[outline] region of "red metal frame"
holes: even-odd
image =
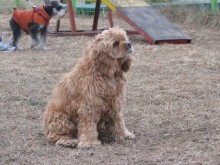
[[[67,0],[68,10],[69,15],[70,19],[71,29],[72,32],[76,32],[76,28],[75,19],[74,11],[72,5],[72,1],[71,0]]]
[[[98,21],[100,12],[101,0],[97,0],[96,2],[94,18],[93,23],[92,30],[87,31],[83,30],[77,30],[76,28],[74,11],[72,5],[72,0],[67,0],[68,10],[69,17],[71,26],[71,31],[59,31],[60,23],[60,21],[57,21],[55,32],[49,32],[50,35],[59,36],[81,36],[79,35],[93,36],[106,29],[97,29],[98,25]],[[158,44],[162,44],[166,43],[171,44],[186,44],[192,42],[189,40],[178,39],[176,40],[161,40],[157,41],[155,40],[149,35],[145,32],[133,22],[125,15],[118,9],[116,10],[116,14],[130,24],[136,31],[132,31],[126,30],[127,34],[130,35],[142,35],[149,43],[153,45]],[[108,7],[108,16],[110,27],[113,27],[114,25],[112,16],[112,12]],[[63,2],[63,0],[59,0],[62,2]]]
[[[100,12],[101,0],[96,0],[96,4],[94,17],[92,30],[94,31],[97,30],[98,25],[98,21]]]
[[[112,12],[110,8],[108,6],[107,9],[108,15],[110,27],[113,27],[114,25],[112,16]]]
[[[98,29],[94,31],[88,30],[77,30],[76,32],[66,31],[53,32],[49,32],[49,35],[56,36],[82,36],[80,35],[88,36],[92,36],[97,35],[97,34],[102,32],[102,31],[106,29]],[[135,31],[126,30],[126,33],[129,35],[139,35],[139,33]]]
[[[97,29],[98,25],[98,21],[100,12],[101,0],[97,0],[96,3],[94,18],[93,23],[92,30],[78,30],[76,29],[75,18],[74,11],[72,6],[72,2],[71,0],[67,0],[68,9],[69,19],[70,19],[71,31],[60,31],[60,21],[57,21],[56,26],[55,32],[49,32],[49,35],[56,36],[79,36],[83,35],[88,36],[93,36],[101,32],[106,29]],[[114,25],[111,11],[108,7],[108,16],[110,27],[114,27],[112,26]],[[127,34],[132,35],[139,35],[139,33],[135,31],[126,30]],[[59,1],[62,3],[63,1],[64,0]]]
[[[166,44],[164,43],[171,44],[187,44],[192,42],[189,40],[179,39],[177,40],[165,40],[155,41],[155,44]]]

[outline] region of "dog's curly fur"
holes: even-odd
[[[122,139],[126,137],[134,139],[135,135],[126,129],[122,112],[122,108],[124,100],[125,82],[124,72],[129,70],[132,60],[130,55],[132,50],[131,45],[125,31],[119,28],[111,28],[97,35],[94,42],[89,45],[85,50],[84,56],[82,58],[72,71],[63,77],[56,87],[53,92],[46,111],[44,115],[44,128],[47,139],[50,141],[56,142],[57,145],[73,147],[86,148],[101,144],[97,136],[103,132],[107,132],[114,136],[114,137]],[[75,141],[77,137],[79,141]]]

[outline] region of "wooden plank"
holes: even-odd
[[[113,11],[115,12],[116,11],[116,7],[115,4],[114,4],[108,0],[102,0],[103,3],[107,6]]]
[[[190,40],[190,38],[182,32],[179,28],[175,26],[166,18],[160,14],[160,12],[154,9],[150,6],[146,6],[148,7],[125,7],[127,8],[120,7],[116,8],[127,17],[128,17],[128,19],[134,23],[142,30],[155,40],[155,42],[162,40],[184,40],[182,39]]]
[[[110,4],[114,6],[115,8],[120,7],[136,7],[140,6],[138,7],[143,6],[141,7],[146,6],[150,6],[148,3],[143,0],[102,0],[104,4],[105,3],[108,7],[108,4]]]
[[[98,25],[98,21],[100,12],[101,0],[97,0],[96,3],[95,12],[94,17],[92,30],[97,30]]]
[[[152,8],[149,4],[142,0],[128,0],[124,1],[120,0],[102,0],[103,4],[104,3],[111,9],[115,12],[123,19],[133,27],[141,35],[151,44],[170,43],[190,43],[191,41],[190,37],[189,37],[185,34],[177,27],[172,24],[169,20],[160,14],[160,12]]]

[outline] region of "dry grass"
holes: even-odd
[[[11,12],[13,8],[14,7],[18,7],[20,9],[31,9],[31,7],[29,3],[25,0],[19,0],[19,4],[20,5],[16,6],[16,0],[0,0],[0,13],[11,13]],[[42,0],[30,0],[34,5],[39,6],[43,4],[45,2]],[[85,0],[77,0],[76,2],[78,3],[79,2],[85,2]],[[66,0],[62,1],[65,3],[66,3]]]
[[[88,150],[68,149],[60,148],[48,143],[42,133],[42,116],[54,85],[63,74],[70,71],[81,56],[83,48],[94,38],[84,37],[48,37],[48,51],[42,51],[38,49],[32,50],[28,48],[30,40],[26,35],[22,41],[24,50],[10,53],[0,53],[0,132],[0,164],[61,164],[117,164],[178,165],[186,165],[198,163],[205,165],[217,165],[220,161],[220,58],[220,35],[219,31],[212,31],[208,29],[179,25],[182,30],[192,37],[192,44],[184,45],[160,45],[156,46],[150,45],[138,36],[131,38],[135,52],[133,65],[131,70],[127,75],[127,103],[125,107],[125,121],[129,129],[134,131],[137,136],[136,141],[126,141],[122,143],[104,143],[101,147]],[[78,17],[77,22],[80,29],[90,27],[92,20],[85,17]],[[9,33],[8,23],[9,15],[0,15],[0,24]],[[101,27],[108,26],[107,20],[102,18],[100,21]],[[122,28],[127,28],[127,24],[116,19],[116,24],[120,24]],[[63,20],[67,29],[69,29],[68,20]],[[54,20],[51,25],[54,26]]]
[[[19,0],[19,6],[16,6],[16,0],[1,0],[0,3],[0,13],[11,13],[11,12],[14,7],[18,7],[20,9],[31,9],[31,7],[29,3],[25,0]],[[43,2],[43,0],[31,0],[32,3],[36,5],[41,5]]]
[[[218,12],[214,13],[208,10],[203,6],[199,6],[199,4],[198,3],[197,7],[192,7],[184,5],[176,6],[171,6],[167,5],[167,6],[161,9],[162,14],[164,14],[168,18],[174,22],[192,26],[196,27],[200,27],[200,26],[209,28],[210,29],[216,30],[220,28],[220,12]]]

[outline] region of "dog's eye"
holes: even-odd
[[[115,47],[119,45],[119,41],[117,41],[113,43],[113,47]]]

